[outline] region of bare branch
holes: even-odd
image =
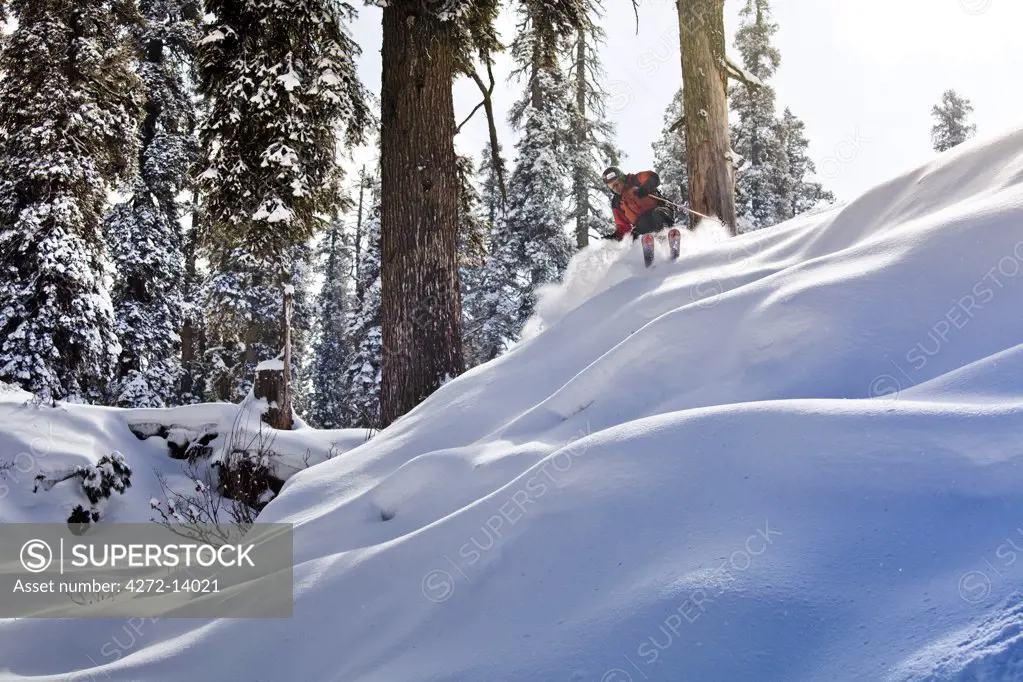
[[[462,128],[469,122],[479,110],[485,106],[485,101],[481,101],[470,113],[456,128],[456,134],[461,132]]]
[[[496,86],[496,81],[492,69],[493,62],[489,54],[485,54],[483,58],[486,64],[489,86],[485,84],[479,74],[478,69],[466,70],[467,75],[472,78],[477,85],[483,96],[483,101],[474,109],[469,118],[482,106],[485,110],[487,116],[491,149],[491,162],[498,181],[502,202],[507,200],[504,165],[499,152],[500,149],[493,107],[492,96]]]

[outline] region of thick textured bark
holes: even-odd
[[[573,181],[576,204],[576,238],[577,248],[582,249],[588,247],[589,239],[588,221],[589,213],[589,190],[587,184],[587,169],[581,158],[576,157],[573,172]],[[579,119],[579,126],[576,132],[576,149],[580,150],[585,147],[586,139],[586,132],[584,122],[586,114],[586,32],[582,29],[578,35],[575,67],[576,75],[576,103]]]
[[[460,325],[460,300],[457,257],[458,182],[454,144],[455,126],[451,85],[456,65],[451,28],[430,14],[418,0],[394,0],[383,10],[381,147],[382,319],[381,422],[384,427],[416,406],[448,379],[464,372]]]
[[[723,8],[724,0],[677,0],[680,32],[680,49],[682,58],[686,145],[690,204],[695,211],[718,217],[735,235],[736,221],[734,169],[731,153],[728,121],[727,76],[723,64],[725,50]]]

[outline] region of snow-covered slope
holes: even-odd
[[[122,622],[24,621],[0,623],[0,679],[290,682],[595,681],[1023,680],[1023,556],[1023,375],[1023,131],[965,145],[834,210],[731,240],[688,234],[684,258],[644,272],[638,255],[607,244],[579,256],[565,285],[546,292],[530,337],[505,356],[446,385],[421,406],[364,446],[294,476],[260,520],[296,523],[295,617],[277,621],[158,621],[133,634]]]

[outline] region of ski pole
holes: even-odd
[[[676,208],[697,216],[710,220],[714,220],[713,218],[684,206],[679,205],[662,197],[650,195],[655,199]]]

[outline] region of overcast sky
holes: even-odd
[[[841,199],[850,200],[877,183],[934,156],[930,145],[931,109],[946,89],[953,88],[973,102],[980,137],[1023,126],[1023,39],[1023,0],[776,0],[771,4],[779,30],[774,40],[782,55],[781,69],[771,82],[776,91],[779,112],[787,106],[806,123],[811,156],[817,165],[819,179]],[[630,0],[605,0],[607,43],[601,55],[607,73],[606,86],[611,94],[609,104],[628,172],[650,168],[653,158],[651,144],[660,134],[665,109],[681,82],[675,0],[641,0],[638,36]],[[380,9],[363,6],[353,32],[364,51],[359,66],[364,83],[377,94],[380,86]],[[520,84],[506,82],[510,67],[507,56],[500,56],[495,74],[500,80],[495,98],[502,144],[510,158],[516,135],[506,124],[506,112],[521,91]],[[482,110],[477,119],[456,140],[460,151],[477,158],[487,135]],[[461,120],[480,100],[475,85],[463,78],[455,86],[456,116]],[[744,0],[726,0],[726,26],[730,47]],[[509,44],[514,35],[514,17],[502,16],[502,37]],[[362,151],[360,161],[371,155]]]

